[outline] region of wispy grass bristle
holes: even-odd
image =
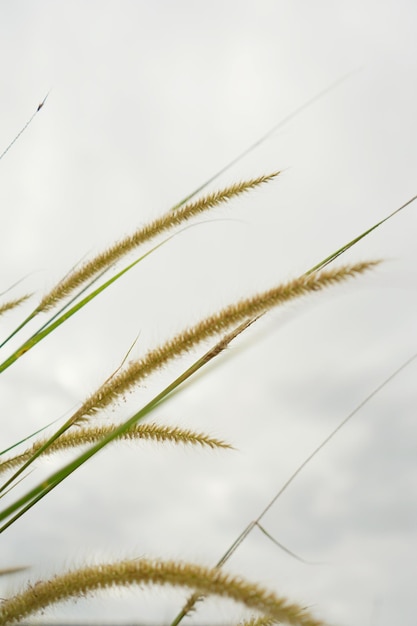
[[[258,585],[230,575],[216,569],[210,569],[192,564],[170,561],[144,560],[123,561],[115,563],[87,567],[58,576],[47,581],[40,581],[23,592],[5,600],[0,606],[0,625],[5,626],[18,622],[47,607],[67,599],[81,597],[98,590],[118,586],[129,587],[133,585],[155,585],[192,588],[206,595],[213,595],[231,599],[251,609],[256,610],[285,624],[296,626],[323,626],[323,622],[316,619],[301,606],[264,589]]]
[[[20,297],[4,303],[0,305],[0,315],[2,315],[7,312],[19,306],[29,299],[33,294],[27,294],[25,295]]]
[[[183,331],[161,346],[148,352],[143,358],[132,362],[123,370],[104,383],[101,387],[88,398],[72,418],[74,422],[105,408],[127,392],[131,390],[142,380],[153,372],[164,366],[171,360],[182,355],[196,347],[200,343],[214,336],[227,331],[246,320],[257,316],[274,307],[312,292],[318,291],[327,287],[363,273],[377,265],[380,261],[368,261],[303,276],[251,297],[232,304],[217,313],[206,318],[194,326]]]
[[[195,201],[168,212],[109,247],[92,259],[84,263],[77,269],[72,272],[61,281],[47,294],[42,299],[36,310],[38,312],[47,311],[87,282],[92,279],[126,255],[144,243],[167,231],[184,223],[190,219],[216,206],[268,182],[278,176],[280,172],[274,172],[268,175],[264,175],[231,185],[222,190],[211,193]]]

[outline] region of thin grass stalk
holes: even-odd
[[[15,442],[0,452],[0,457],[1,457],[8,453],[22,444],[32,439],[37,435],[45,430],[60,420],[60,418],[56,418],[49,423],[43,426],[32,433],[24,437],[20,440]]]
[[[19,566],[21,567],[13,567],[0,569],[0,576],[7,576],[15,573],[19,573],[28,569],[28,568],[24,566]]]
[[[350,241],[311,268],[306,274],[306,276],[323,269],[347,251],[365,237],[383,224],[412,203],[417,199],[417,194],[387,216]]]
[[[100,279],[105,272],[102,272],[95,277],[88,283],[62,307],[51,316],[38,330],[36,334],[40,333],[62,314],[66,310],[84,293],[90,289],[94,283]],[[31,320],[35,318],[38,313],[36,309],[35,309],[17,326],[9,336],[4,339],[0,345],[1,348],[24,328]],[[68,274],[73,271],[72,268]]]
[[[36,110],[22,128],[17,134],[14,138],[3,151],[0,155],[0,160],[4,158],[7,153],[17,141],[20,137],[26,130],[43,107],[48,97],[50,92],[48,92],[42,101],[38,105]]]

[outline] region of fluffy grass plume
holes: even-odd
[[[94,591],[118,586],[129,587],[133,585],[154,585],[190,588],[209,596],[213,595],[231,599],[280,622],[294,626],[323,626],[323,622],[316,619],[300,605],[291,602],[255,584],[225,573],[216,568],[212,569],[192,564],[170,561],[130,560],[87,567],[66,573],[46,581],[39,581],[33,586],[29,586],[27,590],[4,601],[0,607],[0,626],[6,626],[20,621],[47,607],[68,599],[82,597]]]
[[[7,302],[0,304],[0,315],[2,315],[7,312],[14,309],[22,304],[31,297],[32,294],[28,294],[26,295],[25,295]]]
[[[83,418],[105,408],[134,387],[148,375],[164,366],[171,360],[182,355],[204,341],[222,332],[226,332],[235,326],[249,319],[260,315],[274,307],[312,292],[318,291],[349,278],[354,277],[376,266],[379,261],[368,261],[303,276],[228,306],[220,311],[206,318],[194,326],[183,331],[161,346],[148,352],[144,357],[131,363],[126,369],[120,372],[107,381],[94,393],[88,398],[74,415],[72,419],[74,423]]]
[[[84,263],[77,269],[71,272],[48,293],[42,299],[35,312],[47,311],[87,282],[93,279],[99,274],[107,269],[123,257],[144,243],[173,228],[181,225],[190,219],[216,206],[270,181],[277,176],[280,172],[273,173],[234,184],[222,190],[211,193],[195,201],[170,211],[139,229],[132,234],[115,243],[92,259]]]
[[[156,424],[140,424],[132,427],[116,439],[129,441],[142,440],[151,440],[159,442],[167,442],[186,445],[197,445],[210,448],[234,449],[231,445],[219,439],[187,429]],[[43,451],[43,455],[47,455],[81,446],[95,443],[108,436],[116,429],[118,425],[107,425],[103,426],[87,426],[71,430],[62,435]],[[48,440],[44,438],[37,441],[23,452],[0,463],[0,474],[18,467],[27,461],[43,447]]]

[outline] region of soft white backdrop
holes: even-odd
[[[2,60],[0,138],[4,149],[51,89],[44,108],[0,164],[1,239],[2,243],[1,291],[31,272],[10,296],[35,289],[41,295],[75,263],[172,206],[303,103],[350,71],[351,77],[293,119],[210,187],[283,168],[279,180],[214,212],[164,246],[88,308],[19,361],[1,377],[2,449],[73,408],[115,369],[138,334],[134,356],[231,300],[299,274],[402,204],[416,193],[417,7],[411,0],[332,2],[275,1],[242,2],[26,1],[2,2],[0,25]],[[32,580],[80,563],[142,555],[187,559],[211,566],[303,460],[348,413],[416,350],[416,205],[411,205],[342,258],[340,262],[382,257],[388,262],[369,275],[271,314],[232,345],[222,360],[157,412],[161,422],[189,426],[228,439],[238,451],[219,453],[145,444],[113,447],[85,466],[1,536],[2,566],[29,565]],[[415,363],[388,385],[337,436],[303,472],[264,519],[266,528],[283,544],[307,560],[326,562],[326,566],[297,563],[255,530],[226,567],[311,606],[316,614],[336,625],[415,625],[416,525]],[[133,591],[55,607],[40,620],[169,623],[186,594],[157,590]],[[120,406],[115,416],[127,416],[194,358],[193,354],[157,377]],[[210,600],[189,622],[239,620],[241,608]],[[32,306],[1,319],[2,335],[6,335]],[[59,465],[60,457],[46,461],[21,488]],[[24,576],[2,583],[2,597],[22,583]]]

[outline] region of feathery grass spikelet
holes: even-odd
[[[232,576],[215,568],[211,569],[192,564],[169,561],[153,561],[145,560],[126,561],[87,567],[58,576],[44,582],[38,582],[23,592],[5,600],[0,606],[0,626],[5,626],[22,620],[42,609],[66,599],[83,596],[96,590],[119,586],[127,587],[139,584],[188,587],[196,590],[205,595],[213,595],[229,598],[284,623],[294,626],[323,626],[323,622],[317,620],[300,606],[264,589],[260,586]]]
[[[183,331],[161,346],[149,352],[142,358],[133,362],[129,366],[107,381],[85,401],[78,411],[73,416],[72,421],[76,422],[85,416],[93,414],[109,405],[125,393],[129,391],[149,374],[162,367],[169,361],[189,351],[203,341],[220,333],[226,332],[231,328],[244,321],[262,314],[272,308],[295,298],[305,295],[310,292],[321,290],[331,285],[362,273],[378,264],[380,261],[368,261],[303,276],[251,297],[232,304],[215,314],[208,317],[192,327]]]
[[[134,426],[116,439],[123,440],[136,440],[140,439],[188,445],[198,445],[211,448],[234,449],[231,445],[221,440],[190,430],[149,423]],[[106,437],[117,428],[117,425],[107,425],[105,426],[85,426],[78,429],[69,431],[63,434],[46,449],[43,454],[50,454],[88,444],[94,444]],[[0,474],[20,466],[29,459],[46,443],[47,439],[37,441],[21,454],[6,460],[0,464]]]
[[[33,294],[27,294],[23,296],[2,304],[0,304],[0,315],[4,314],[6,312],[15,308],[30,298]]]
[[[75,270],[57,284],[41,301],[36,310],[38,312],[49,310],[59,301],[65,298],[76,289],[90,280],[124,256],[145,242],[170,229],[180,225],[195,216],[248,191],[268,182],[277,176],[281,172],[274,173],[257,177],[249,180],[234,184],[222,190],[207,195],[193,202],[187,204],[173,211],[168,212],[108,248],[91,260],[81,265],[79,269]]]

